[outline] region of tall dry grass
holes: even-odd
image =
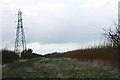
[[[86,49],[80,49],[72,51],[71,51],[64,53],[65,57],[72,58],[72,59],[76,59],[82,62],[86,62],[90,64],[92,65],[90,66],[96,67],[108,69],[117,69],[118,67],[118,56],[117,47],[113,46],[109,44],[109,45],[100,46],[88,48]]]

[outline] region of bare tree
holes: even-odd
[[[105,37],[109,40],[116,46],[119,48],[120,48],[120,29],[118,25],[116,23],[114,27],[116,28],[114,30],[110,28],[110,29],[107,30],[103,29],[105,33],[104,34]]]
[[[105,33],[104,34],[105,38],[106,36],[108,40],[109,40],[117,47],[118,53],[117,58],[118,56],[118,72],[120,72],[120,25],[115,24],[114,28],[115,26],[114,30],[112,29],[107,30],[103,29]]]

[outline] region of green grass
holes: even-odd
[[[117,78],[118,74],[117,72],[112,72],[105,70],[89,68],[86,68],[83,66],[77,61],[67,58],[36,58],[34,59],[29,59],[25,61],[18,61],[13,64],[9,64],[4,67],[3,68],[3,78]],[[35,72],[28,72],[24,69],[27,68],[29,68],[33,70],[35,70]]]

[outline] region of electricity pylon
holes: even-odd
[[[22,16],[22,11],[20,9],[18,12],[18,19],[17,28],[16,35],[15,46],[14,50],[16,54],[17,53],[19,56],[20,58],[21,56],[21,52],[25,51],[24,52],[27,50],[25,36],[23,27]]]

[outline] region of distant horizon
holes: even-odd
[[[55,51],[51,51],[44,53],[42,53],[38,51],[34,51],[35,50],[31,47],[32,48],[28,47],[30,48],[27,47],[27,49],[32,49],[33,50],[33,53],[35,53],[39,54],[44,55],[56,52],[59,53],[64,53],[70,51],[80,50],[84,49],[95,48],[99,46],[106,46],[104,45],[110,43],[108,42],[104,42],[100,44],[101,43],[94,43],[93,41],[92,45],[90,44],[88,45],[87,43],[86,46],[81,46],[80,48],[70,49],[66,49],[62,51],[63,50]],[[2,48],[3,49],[11,50],[14,51],[14,49]]]

